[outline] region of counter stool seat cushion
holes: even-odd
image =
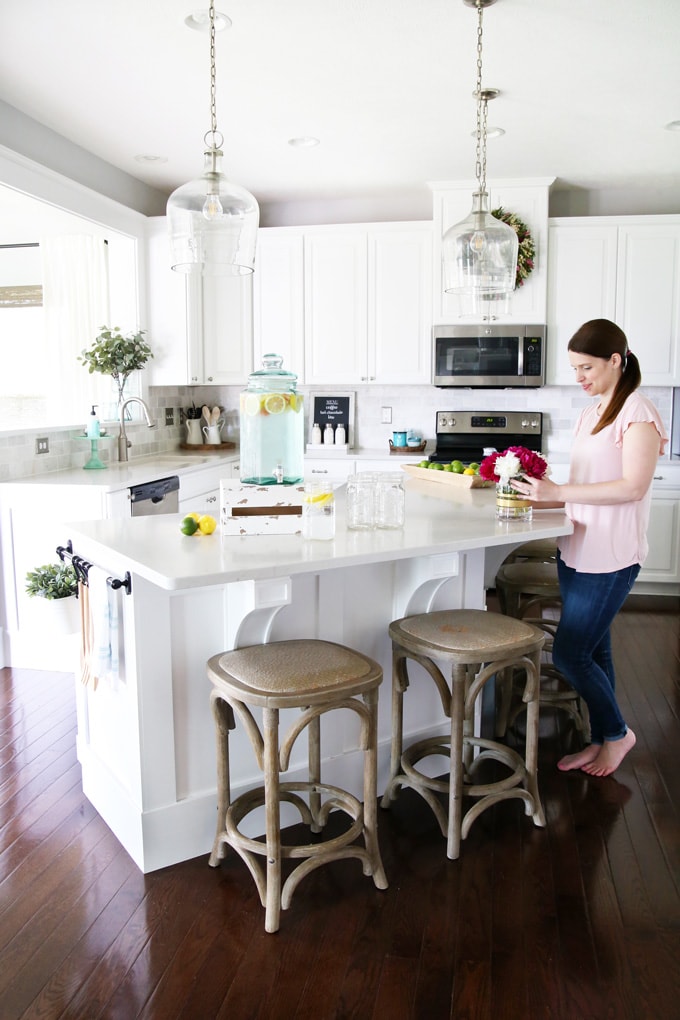
[[[278,931],[281,909],[286,909],[300,880],[317,866],[342,858],[359,858],[364,871],[381,890],[387,887],[377,839],[377,701],[383,670],[374,660],[340,644],[318,640],[293,640],[246,647],[211,657],[206,667],[212,684],[211,704],[216,726],[217,750],[218,822],[209,865],[216,867],[230,846],[242,857],[254,878],[265,912],[265,930]],[[349,792],[321,781],[320,717],[339,708],[352,711],[359,721],[359,747],[363,752],[363,802]],[[229,731],[235,728],[237,719],[244,727],[263,775],[263,784],[231,800],[229,750]],[[342,834],[302,845],[281,843],[280,802],[292,804],[312,833],[321,833],[332,810],[342,810],[351,820]],[[300,781],[281,782],[280,775],[288,770],[294,743],[305,730],[308,738],[308,775]],[[265,808],[265,837],[253,839],[241,832],[241,823],[256,809]],[[280,709],[299,709],[286,729],[280,734]],[[282,883],[282,860],[301,858]]]
[[[465,839],[474,820],[487,808],[502,800],[520,798],[524,803],[525,811],[539,827],[546,825],[537,786],[538,682],[540,653],[546,636],[534,626],[497,613],[474,610],[450,610],[414,615],[390,623],[389,631],[393,647],[391,775],[381,803],[388,808],[402,786],[410,787],[420,794],[432,809],[447,843],[447,856],[453,860],[459,856],[461,839]],[[522,666],[526,680],[523,697],[527,707],[527,728],[523,755],[503,744],[473,734],[475,704],[485,685],[498,673]],[[448,735],[429,737],[403,748],[404,696],[409,686],[409,660],[422,666],[436,686],[444,716],[451,721]],[[449,754],[449,777],[433,778],[418,767],[424,758]],[[489,782],[478,781],[478,770],[490,761],[501,767],[502,776]],[[451,685],[440,668],[439,661],[451,665]],[[463,817],[462,805],[464,796],[475,801]],[[448,794],[448,804],[445,809],[440,794]]]

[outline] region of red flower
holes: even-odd
[[[504,457],[508,454],[514,454],[519,460],[521,473],[525,476],[540,479],[545,475],[548,466],[543,457],[531,450],[520,446],[512,446],[501,452],[496,452],[484,458],[480,465],[479,475],[486,480],[499,482],[500,476],[496,470],[496,462],[499,458]]]

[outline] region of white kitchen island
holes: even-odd
[[[90,689],[77,684],[78,744],[85,793],[144,873],[209,852],[216,825],[215,739],[205,664],[210,655],[242,645],[292,638],[321,638],[346,644],[380,661],[386,675],[380,696],[378,790],[383,790],[389,767],[391,648],[387,633],[388,622],[406,614],[445,608],[485,608],[484,559],[500,564],[512,547],[525,541],[571,533],[571,524],[560,511],[535,511],[531,522],[497,522],[493,489],[464,490],[408,480],[404,530],[358,532],[345,529],[344,491],[338,492],[336,539],[326,542],[305,541],[298,535],[234,537],[181,535],[178,515],[74,523],[65,527],[63,543],[71,542],[73,553],[121,580],[129,573],[131,591],[117,590],[121,655],[118,675]],[[322,777],[360,795],[362,763],[354,742],[354,727],[337,712],[322,722]],[[441,708],[430,685],[423,685],[419,698],[410,698],[404,734],[410,741],[441,729]],[[234,796],[261,782],[250,745],[238,728],[230,740],[232,792]],[[304,769],[305,741],[295,747],[288,778],[297,779]]]

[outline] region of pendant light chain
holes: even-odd
[[[205,138],[206,144],[210,135],[212,139],[210,143],[213,149],[219,149],[223,141],[223,136],[217,131],[216,97],[216,71],[215,18],[216,16],[214,0],[210,0],[209,12],[210,28],[210,102],[211,130],[206,134]]]
[[[476,139],[476,175],[479,191],[486,192],[486,172],[487,156],[486,152],[488,101],[483,97],[482,80],[483,16],[483,7],[480,1],[477,6],[478,12],[477,45],[477,82],[476,86],[477,108]]]

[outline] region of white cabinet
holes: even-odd
[[[584,223],[576,228],[573,223],[552,221],[549,228],[548,260],[549,264],[546,352],[546,382],[550,384],[568,385],[573,383],[574,377],[567,354],[568,340],[584,322],[594,318],[606,318],[614,320],[616,316],[616,285],[617,227],[607,223]]]
[[[296,373],[302,382],[304,371],[304,239],[301,231],[282,228],[264,229],[259,230],[253,288],[254,365],[259,368],[265,354],[274,353],[282,356],[284,369]]]
[[[312,480],[317,479],[332,482],[333,488],[337,488],[345,484],[349,476],[355,473],[355,460],[344,456],[339,456],[335,458],[329,458],[325,459],[313,457],[306,457],[304,461],[304,474],[305,480]]]
[[[488,185],[490,211],[502,206],[505,211],[517,215],[527,226],[534,241],[536,252],[534,269],[522,287],[513,292],[506,311],[499,316],[500,321],[543,324],[546,320],[548,221],[548,206],[549,188],[555,178],[542,178],[522,181],[500,180]],[[477,182],[432,183],[433,195],[434,260],[433,283],[433,320],[435,324],[451,325],[460,320],[459,300],[453,295],[445,293],[441,256],[441,244],[444,232],[468,216],[472,207],[472,197]]]
[[[148,322],[149,340],[155,356],[149,363],[149,380],[152,385],[241,385],[252,370],[252,276],[226,277],[196,277],[174,272],[170,267],[166,217],[154,217],[147,220],[147,271],[149,286]]]
[[[232,461],[223,460],[217,465],[181,475],[180,485],[179,512],[183,514],[194,512],[202,514],[209,514],[219,520],[220,506],[220,481],[234,477],[234,467],[238,478],[238,461],[235,457]]]
[[[283,354],[284,366],[297,373],[301,383],[324,386],[366,383],[391,384],[428,384],[431,380],[431,222],[417,222],[261,229],[254,285],[254,343],[256,363],[268,351]]]
[[[547,355],[546,382],[558,385],[574,382],[566,351],[569,339],[583,322],[596,318],[608,318],[620,325],[639,360],[645,385],[677,385],[680,381],[680,216],[648,216],[644,217],[609,217],[563,218],[550,220]]]
[[[680,489],[654,490],[651,506],[648,533],[649,553],[636,582],[636,590],[644,589],[662,591],[669,591],[669,585],[674,593],[680,593]],[[664,588],[649,588],[658,584],[663,584]]]

